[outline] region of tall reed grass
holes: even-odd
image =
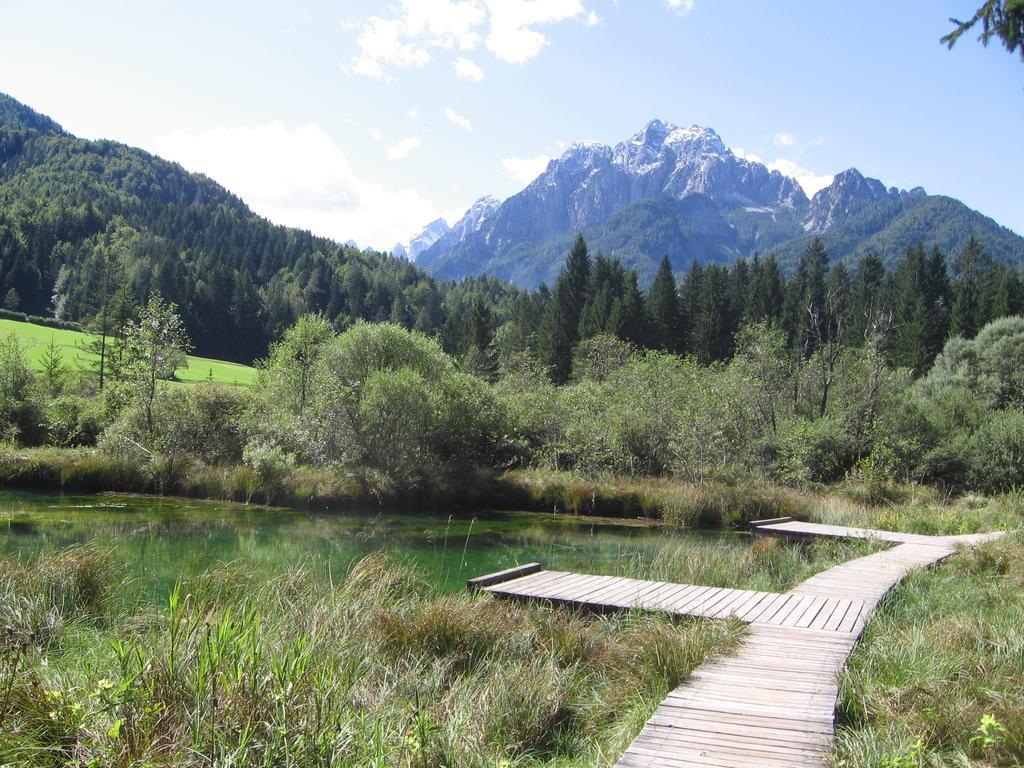
[[[300,570],[265,585],[237,571],[210,572],[177,587],[162,610],[110,602],[107,562],[92,549],[41,556],[30,564],[3,563],[0,601],[8,631],[0,664],[0,765],[35,766],[489,766],[598,766],[612,764],[663,696],[701,662],[736,639],[737,625],[698,621],[672,623],[639,614],[601,617],[502,602],[483,595],[438,595],[408,570],[378,555],[365,558],[343,581],[329,585]]]

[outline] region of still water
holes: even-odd
[[[122,563],[131,575],[133,588],[153,597],[165,597],[180,576],[195,575],[217,564],[229,563],[269,577],[303,565],[326,578],[338,578],[365,555],[384,550],[400,562],[410,564],[442,591],[462,589],[467,578],[538,560],[548,568],[600,574],[628,574],[683,536],[729,537],[737,534],[672,531],[645,525],[529,513],[493,513],[461,516],[394,514],[374,511],[322,514],[227,503],[117,495],[62,495],[0,490],[0,557],[29,558],[39,552],[90,542]]]

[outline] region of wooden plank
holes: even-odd
[[[749,526],[752,528],[768,525],[772,525],[795,521],[794,517],[788,516],[774,518],[764,519],[749,522]]]
[[[534,562],[467,580],[467,586],[470,590],[474,590],[478,589],[532,574],[541,570],[541,563]]]

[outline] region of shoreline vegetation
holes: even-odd
[[[247,465],[211,467],[194,460],[169,465],[157,459],[143,464],[133,459],[113,457],[93,449],[34,448],[0,452],[0,486],[71,493],[126,493],[277,506],[306,511],[339,512],[370,508],[396,512],[422,511],[470,513],[474,511],[550,513],[616,520],[643,520],[683,528],[746,528],[752,520],[787,516],[832,524],[939,535],[1020,528],[1024,491],[990,496],[969,494],[952,499],[927,486],[887,485],[884,494],[856,480],[804,489],[754,482],[689,484],[662,478],[589,479],[572,473],[532,469],[501,472],[473,467],[419,481],[411,488],[390,484],[381,475],[346,473],[300,466],[266,479]]]
[[[752,519],[806,514],[806,503],[796,491],[778,486],[745,484],[730,486],[719,483],[692,485],[664,479],[593,479],[566,472],[535,470],[496,471],[475,466],[419,479],[413,486],[395,485],[377,473],[346,473],[300,466],[268,478],[260,476],[250,465],[209,466],[196,461],[180,461],[173,465],[157,460],[139,463],[137,457],[117,458],[93,449],[30,448],[0,452],[0,485],[31,490],[85,493],[129,493],[277,506],[317,512],[337,512],[370,507],[391,511],[451,511],[540,512],[622,520],[646,520],[693,528],[743,527]]]

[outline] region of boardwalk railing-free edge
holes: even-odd
[[[865,625],[868,616],[885,594],[914,568],[929,566],[953,554],[959,546],[976,544],[1000,536],[1001,532],[960,536],[926,536],[802,522],[786,517],[751,522],[751,535],[799,540],[821,536],[874,539],[895,546],[824,570],[785,593],[708,587],[544,570],[540,563],[531,563],[469,580],[467,586],[505,599],[534,600],[600,611],[643,610],[708,618],[737,618],[749,625],[738,649],[707,660],[664,700],[616,765],[631,768],[710,766],[751,768],[828,767],[834,736],[834,718],[839,676]]]

